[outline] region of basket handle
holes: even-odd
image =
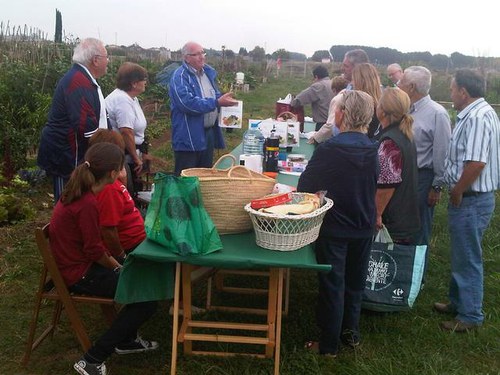
[[[231,167],[224,169],[227,170],[235,166],[236,162],[236,159],[234,155],[230,154],[224,154],[215,162],[212,168],[213,170],[218,169],[217,167],[219,163],[223,160],[227,158],[230,158],[231,160]]]
[[[248,174],[248,178],[253,179],[255,179],[254,178],[250,170],[244,166],[238,165],[237,165],[230,168],[228,173],[228,177],[231,178],[232,172],[236,170],[243,170]]]

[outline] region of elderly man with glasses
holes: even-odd
[[[99,85],[96,80],[106,73],[109,60],[106,49],[102,41],[92,38],[84,39],[75,47],[72,60],[74,64],[71,68],[60,80],[55,91],[47,123],[43,129],[38,154],[38,165],[48,173],[53,178],[54,188],[54,200],[57,201],[74,168],[80,163],[88,147],[88,139],[100,128],[108,128],[105,101]]]
[[[172,135],[172,142],[175,160],[175,174],[179,175],[182,169],[200,167],[212,167],[213,161],[213,152],[215,148],[220,149],[225,147],[222,132],[217,123],[218,112],[220,107],[237,105],[237,101],[232,98],[232,92],[222,95],[216,83],[217,71],[205,63],[205,51],[199,43],[189,42],[183,46],[182,51],[184,62],[173,74],[169,86],[169,92],[171,103]]]

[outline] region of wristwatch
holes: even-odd
[[[440,193],[442,190],[443,189],[442,186],[437,185],[433,185],[432,188],[435,192]]]

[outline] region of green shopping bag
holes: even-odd
[[[171,251],[183,256],[207,254],[222,249],[222,244],[218,233],[210,217],[204,207],[197,177],[179,177],[162,173],[157,173],[154,179],[154,189],[145,219],[145,229],[147,238],[164,246]]]

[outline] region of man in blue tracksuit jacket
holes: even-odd
[[[213,68],[205,63],[205,53],[202,46],[194,42],[187,42],[182,49],[184,63],[174,72],[169,84],[169,92],[171,103],[172,135],[172,142],[175,159],[175,174],[179,175],[183,169],[201,167],[212,167],[213,161],[213,152],[215,148],[220,149],[225,147],[222,132],[217,123],[218,107],[236,105],[237,101],[232,98],[232,92],[222,95],[215,81],[217,73]]]

